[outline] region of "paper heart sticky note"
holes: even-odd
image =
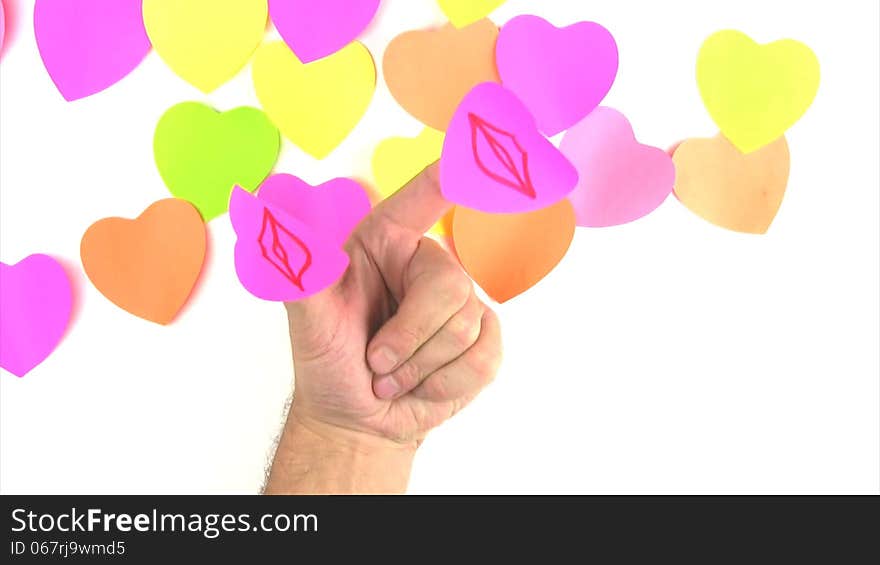
[[[447,25],[437,29],[408,31],[397,36],[389,43],[383,58],[384,77],[390,91],[397,102],[411,115],[426,125],[436,130],[445,131],[458,105],[466,94],[476,85],[485,82],[500,82],[495,64],[495,45],[498,34],[498,27],[489,20],[482,20],[463,29]]]
[[[618,66],[618,49],[612,34],[598,23],[582,22],[560,29],[537,16],[525,15],[515,18],[504,24],[499,35],[496,48],[496,60],[502,83],[519,97],[534,115],[541,131],[550,136],[555,135],[574,125],[598,106],[608,93],[616,77]]]
[[[790,158],[787,142],[783,137],[755,152],[744,154],[721,134],[712,139],[690,139],[679,145],[673,156],[677,176],[674,189],[677,197],[688,209],[712,223],[731,230],[747,233],[762,234],[766,232],[774,219],[783,199],[789,176]]]
[[[663,150],[638,143],[629,122],[623,114],[611,108],[599,107],[568,131],[563,138],[560,149],[579,171],[579,183],[569,197],[574,207],[578,225],[586,227],[608,227],[627,223],[647,215],[663,203],[672,191],[675,179],[675,167],[669,155]]]
[[[0,0],[0,55],[2,52],[5,36],[5,11],[2,0]]]
[[[268,178],[259,188],[258,199],[282,211],[286,214],[310,226],[323,237],[342,247],[354,229],[371,210],[371,205],[365,189],[354,180],[346,178],[336,178],[315,187],[290,174],[277,174]]]
[[[145,30],[141,10],[141,0],[37,0],[34,6],[34,31],[39,52],[51,79],[66,100],[73,101],[102,91],[125,77],[140,63],[150,50],[151,46]]]
[[[571,202],[563,200],[554,205],[537,211],[521,214],[489,214],[465,208],[456,208],[453,221],[453,237],[456,251],[463,266],[470,276],[497,302],[502,303],[528,290],[549,274],[564,256],[573,240],[575,229],[575,217]]]
[[[334,284],[345,272],[350,260],[341,247],[354,228],[370,210],[369,199],[361,186],[348,179],[336,179],[318,187],[312,187],[291,175],[276,175],[267,180],[255,196],[236,186],[230,201],[230,219],[237,236],[235,251],[236,272],[243,286],[252,294],[264,300],[289,302],[304,299]]]
[[[171,108],[160,119],[154,134],[154,155],[159,172],[173,196],[188,200],[197,207],[206,222],[226,211],[232,187],[237,184],[253,191],[265,179],[275,165],[280,149],[280,137],[278,131],[260,110],[249,107],[241,107],[222,113],[200,103],[186,101]]]
[[[188,299],[201,272],[206,250],[206,229],[198,212],[188,201],[177,199],[164,199],[153,204],[136,219],[112,218],[102,219],[88,228],[81,241],[81,258],[86,274],[96,288],[114,304],[134,315],[163,325],[170,323]]]
[[[801,118],[812,103],[817,93],[820,80],[820,69],[817,57],[808,46],[793,40],[782,40],[761,46],[741,32],[728,30],[719,32],[707,39],[700,50],[697,63],[697,81],[704,104],[721,131],[737,148],[746,153],[754,151],[776,140]]]
[[[506,2],[506,0],[438,0],[438,4],[446,16],[455,27],[462,28],[488,16],[493,11]]]
[[[53,257],[37,254],[28,257],[13,266],[0,262],[0,349],[0,367],[21,378],[46,359],[58,345],[70,321],[73,295],[70,282],[62,266]]]
[[[272,21],[283,39],[302,63],[309,63],[338,51],[357,38],[374,17],[379,5],[379,0],[269,0],[269,13]]]
[[[267,0],[143,0],[143,17],[148,35],[159,55],[176,74],[205,93],[209,93],[230,79],[242,69],[263,38],[268,16]]]
[[[574,188],[579,180],[577,170],[556,147],[540,134],[530,113],[510,91],[495,83],[485,83],[474,88],[463,100],[451,122],[444,143],[440,164],[441,190],[447,199],[460,205],[486,212],[503,213],[515,213],[536,210],[553,204],[566,197]]]
[[[373,176],[380,194],[385,199],[396,192],[428,166],[440,158],[445,133],[429,128],[425,128],[416,138],[392,137],[384,140],[378,144],[373,154],[372,163]],[[447,235],[447,226],[451,224],[451,212],[432,228],[431,232],[440,235]]]
[[[360,42],[353,42],[334,54],[307,65],[301,63],[283,41],[265,43],[257,51],[252,66],[254,86],[262,107],[285,136],[307,153],[319,159],[324,158],[343,141],[360,120],[368,107],[375,89],[375,67],[370,52]]]

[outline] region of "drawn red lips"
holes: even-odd
[[[537,197],[535,189],[530,178],[528,154],[518,142],[514,135],[497,127],[471,112],[468,116],[471,128],[473,152],[475,161],[480,170],[490,178],[533,199]]]
[[[260,232],[258,238],[258,243],[263,257],[287,279],[301,290],[305,290],[301,279],[312,264],[312,255],[307,245],[298,237],[277,221],[268,208],[265,208]],[[297,267],[292,262],[291,256],[302,255],[301,265]],[[288,249],[293,252],[288,254]]]

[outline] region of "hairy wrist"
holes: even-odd
[[[331,424],[306,414],[293,403],[277,449],[265,490],[266,494],[400,494],[405,492],[417,443],[403,444],[381,437]]]

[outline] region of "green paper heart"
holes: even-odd
[[[157,125],[154,136],[154,156],[160,175],[173,196],[190,201],[199,211],[206,222],[226,212],[232,188],[236,185],[253,192],[269,174],[277,161],[280,148],[280,134],[262,111],[251,107],[242,107],[221,113],[201,103],[187,102],[171,107],[162,117]]]

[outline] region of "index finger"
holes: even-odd
[[[454,206],[441,193],[438,161],[427,167],[403,187],[375,208],[374,213],[400,226],[422,234],[426,232]]]

